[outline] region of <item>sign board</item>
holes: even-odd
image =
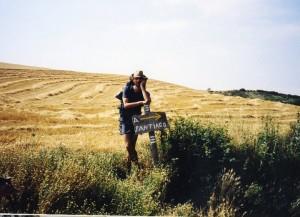
[[[166,116],[167,115],[163,112],[150,112],[143,115],[135,115],[132,117],[132,121],[134,126],[135,132],[137,134],[154,131],[161,130],[169,127]]]

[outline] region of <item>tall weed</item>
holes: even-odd
[[[299,215],[300,180],[300,115],[298,115],[298,121],[291,126],[290,132],[286,135],[281,135],[279,129],[269,117],[264,120],[264,126],[255,139],[247,140],[239,146],[233,143],[225,128],[204,124],[189,119],[179,118],[171,123],[171,128],[159,136],[160,157],[162,164],[158,167],[153,167],[147,144],[143,144],[139,147],[140,159],[143,169],[133,168],[130,174],[126,169],[123,155],[119,153],[109,153],[90,151],[75,151],[62,146],[50,149],[45,149],[36,141],[20,144],[14,140],[1,146],[0,173],[12,177],[12,183],[18,191],[12,197],[0,199],[0,212],[25,213],[80,214],[131,215],[212,216],[241,216],[254,217],[258,216],[275,217],[295,216]]]
[[[12,198],[0,203],[0,212],[27,213],[80,214],[102,214],[125,215],[154,215],[160,212],[161,208],[161,199],[164,195],[165,186],[168,180],[168,171],[162,168],[156,168],[145,172],[134,170],[132,173],[125,176],[126,170],[124,166],[123,155],[110,153],[76,152],[62,146],[51,150],[43,149],[37,152],[32,148],[20,151],[14,148],[3,150],[5,158],[0,158],[0,169],[2,173],[9,174],[13,179],[13,184],[18,190],[17,194]]]

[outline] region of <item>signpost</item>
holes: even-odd
[[[135,133],[140,134],[144,133],[149,132],[150,144],[150,148],[153,161],[154,165],[158,165],[158,154],[156,140],[154,131],[158,130],[162,130],[169,127],[166,116],[167,115],[163,112],[150,112],[150,106],[148,105],[144,105],[144,115],[135,115],[132,117],[132,121],[135,129]]]

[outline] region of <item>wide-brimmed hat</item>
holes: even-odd
[[[147,78],[144,74],[142,70],[139,70],[135,72],[132,74],[133,79],[134,78],[138,77],[141,78]]]

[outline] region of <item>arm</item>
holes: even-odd
[[[150,104],[151,102],[151,100],[150,93],[146,91],[146,85],[147,79],[146,79],[142,81],[140,85],[141,90],[145,101],[144,100],[144,105],[146,104]]]
[[[139,106],[141,106],[145,104],[145,101],[131,102],[132,103],[127,102],[129,101],[128,98],[123,98],[123,102],[125,110],[126,109],[133,108]]]
[[[144,101],[130,102],[129,101],[129,93],[130,91],[129,86],[126,86],[124,89],[122,99],[123,104],[125,109],[128,109],[144,105]]]

